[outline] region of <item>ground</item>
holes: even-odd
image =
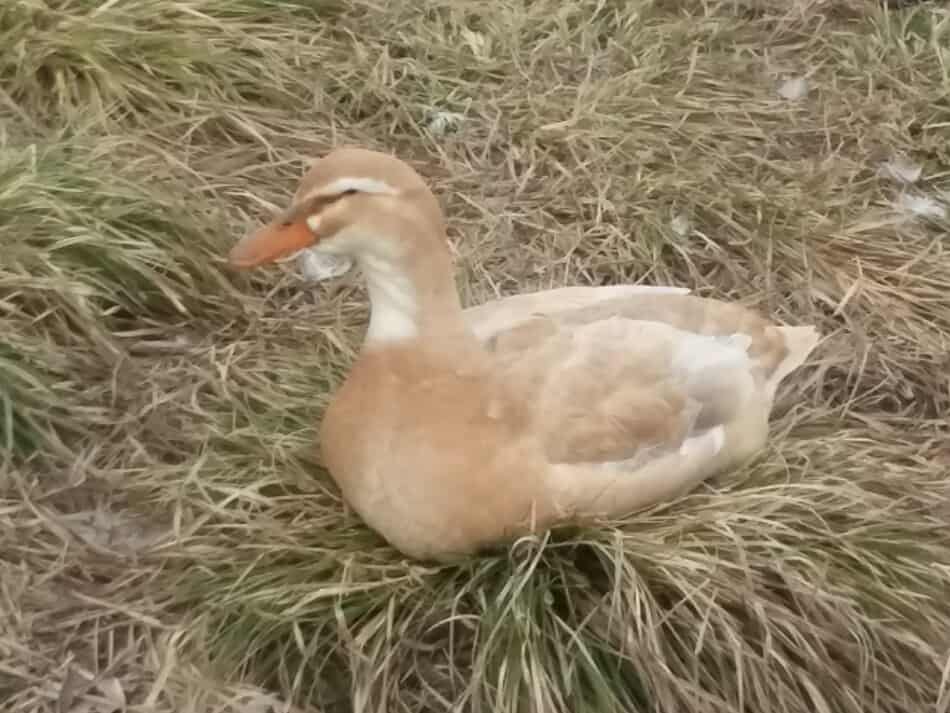
[[[950,13],[937,2],[886,10],[873,0],[612,0],[467,2],[208,0],[13,0],[0,8],[0,330],[0,696],[13,713],[56,711],[328,711],[947,711],[950,706],[950,426],[950,257],[945,210],[950,183]],[[443,567],[405,561],[348,512],[319,464],[314,427],[359,344],[367,313],[364,288],[352,275],[313,287],[289,263],[248,276],[229,272],[222,259],[238,236],[285,205],[308,160],[343,142],[390,150],[416,165],[444,201],[464,303],[545,286],[631,282],[687,285],[700,294],[747,303],[780,322],[817,325],[825,338],[808,363],[783,384],[768,445],[754,461],[675,502],[600,526],[517,543],[510,550]]]

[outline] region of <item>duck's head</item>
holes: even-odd
[[[306,249],[312,249],[328,255],[355,258],[371,256],[396,260],[415,252],[421,243],[444,240],[443,216],[438,202],[421,177],[411,166],[391,155],[365,149],[348,147],[336,149],[316,161],[302,179],[289,207],[268,224],[242,238],[230,252],[229,263],[237,269],[249,269],[276,261]]]

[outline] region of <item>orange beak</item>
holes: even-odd
[[[231,266],[240,269],[249,269],[274,261],[310,246],[315,242],[315,238],[303,219],[292,222],[275,221],[244,237],[230,250],[229,261]]]

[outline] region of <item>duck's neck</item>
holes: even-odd
[[[458,295],[455,288],[449,254],[430,253],[420,256],[405,256],[397,258],[366,253],[357,258],[367,283],[371,305],[371,316],[364,343],[364,348],[372,348],[403,345],[422,340],[430,341],[446,338],[467,340],[472,337],[466,328]]]

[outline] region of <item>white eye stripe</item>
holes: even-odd
[[[384,182],[373,178],[345,177],[336,180],[329,184],[316,189],[305,195],[299,200],[304,201],[314,198],[336,196],[348,191],[356,191],[367,193],[392,195],[397,193],[396,189]]]

